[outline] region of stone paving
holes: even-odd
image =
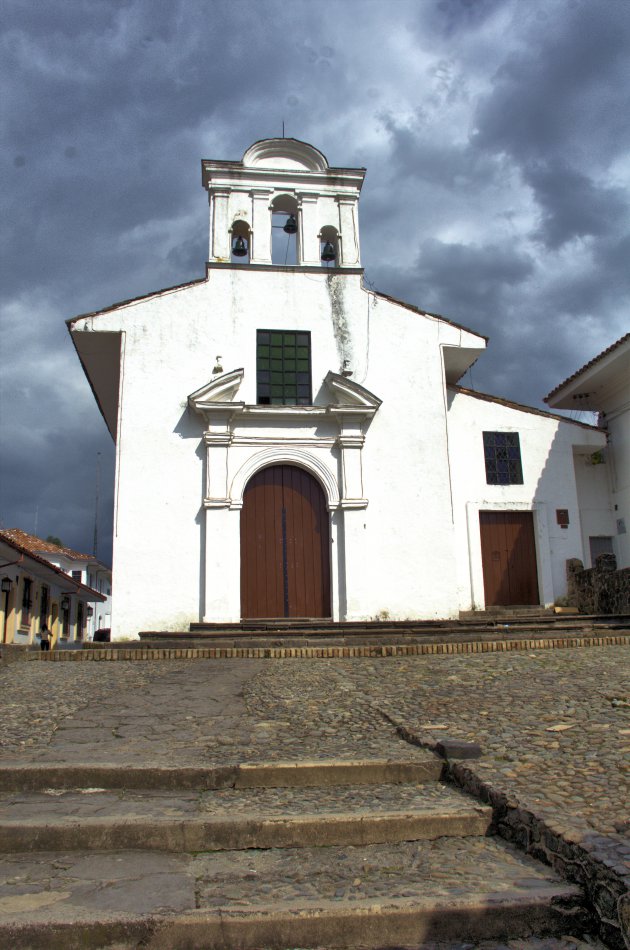
[[[431,744],[446,736],[481,743],[483,755],[475,764],[475,772],[535,807],[570,820],[572,825],[606,834],[627,833],[630,810],[630,652],[625,646],[540,652],[352,660],[278,660],[263,669],[247,690],[248,709],[261,717],[270,717],[274,709],[291,718],[297,731],[307,736],[313,731],[312,719],[342,729],[346,712],[363,722],[378,710],[412,730],[421,739]]]
[[[41,853],[28,855],[10,854],[0,856],[0,910],[4,910],[4,922],[19,921],[28,907],[30,921],[46,920],[54,903],[58,922],[89,912],[117,910],[129,914],[220,909],[223,915],[244,910],[251,912],[277,904],[295,908],[316,908],[335,900],[392,904],[410,899],[438,904],[443,907],[454,906],[462,896],[527,901],[546,891],[563,896],[570,907],[574,901],[577,889],[560,881],[554,871],[516,852],[499,839],[479,837],[461,838],[444,837],[430,841],[338,847],[205,852],[194,855],[121,851],[109,854],[96,852]],[[458,877],[454,881],[451,868],[457,864]]]
[[[313,720],[297,719],[287,690],[287,701],[266,705],[264,714],[249,697],[250,685],[257,675],[269,672],[269,660],[179,660],[127,663],[22,663],[0,670],[0,691],[7,704],[7,717],[0,740],[0,762],[81,763],[85,762],[164,765],[227,765],[235,763],[305,759],[413,758],[416,750],[398,737],[395,727],[363,702],[361,715],[352,701],[339,706],[318,699]],[[308,666],[306,678],[317,668]],[[348,698],[355,695],[356,689],[349,688]],[[64,697],[56,708],[57,697]]]
[[[3,728],[0,737],[0,762],[104,762],[202,764],[323,758],[407,757],[414,748],[399,739],[391,722],[403,723],[428,744],[445,736],[480,742],[484,753],[474,770],[540,812],[552,813],[581,830],[626,835],[630,818],[630,652],[624,646],[542,652],[345,660],[245,660],[72,664],[18,663],[0,670]]]
[[[481,743],[483,756],[471,764],[476,774],[544,818],[551,818],[573,836],[614,842],[622,859],[618,873],[630,872],[629,814],[630,734],[630,651],[625,647],[373,659],[241,660],[61,664],[19,663],[0,670],[0,692],[3,702],[3,728],[0,738],[0,764],[96,762],[179,765],[331,758],[410,758],[415,748],[399,739],[398,725],[429,745],[447,736]],[[578,950],[598,943],[567,938],[557,940],[492,942],[461,945],[468,950]]]
[[[131,790],[107,791],[98,788],[70,791],[52,789],[38,793],[0,792],[0,811],[3,823],[53,820],[71,823],[78,819],[90,819],[103,817],[160,819],[194,817],[230,817],[255,814],[293,816],[308,814],[340,815],[360,812],[381,813],[407,813],[421,807],[424,814],[440,815],[460,812],[462,804],[476,806],[478,801],[441,782],[429,782],[419,785],[399,785],[391,784],[317,787],[230,789],[180,793],[153,791],[149,793]]]

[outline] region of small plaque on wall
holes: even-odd
[[[569,518],[569,513],[568,509],[556,509],[556,516],[557,524],[561,527],[566,529],[570,523]]]

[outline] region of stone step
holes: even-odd
[[[244,763],[211,767],[180,766],[164,767],[96,764],[92,763],[66,765],[0,764],[0,792],[34,792],[50,789],[98,789],[193,790],[232,788],[295,788],[359,785],[435,782],[442,776],[444,762],[432,752],[415,748],[406,759],[333,759]]]
[[[533,934],[581,934],[588,929],[579,888],[561,882],[553,871],[519,854],[497,838],[444,838],[428,841],[376,845],[183,854],[131,851],[16,854],[0,856],[0,945],[16,950],[67,950],[110,947],[125,950],[141,946],[147,950],[227,950],[232,948],[383,947],[418,947],[430,942],[524,937]]]
[[[340,845],[356,845],[487,834],[493,812],[454,788],[437,782],[419,785],[332,786],[327,788],[229,789],[191,793],[107,791],[94,788],[69,791],[52,789],[42,793],[7,793],[0,795],[0,852],[15,852],[80,850],[116,850],[205,851]]]

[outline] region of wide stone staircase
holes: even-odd
[[[173,950],[252,948],[388,948],[474,945],[480,941],[585,934],[590,922],[580,889],[491,834],[492,811],[442,781],[443,760],[425,750],[413,747],[400,760],[336,760],[260,763],[207,767],[30,765],[0,768],[0,947],[14,950],[91,948]]]

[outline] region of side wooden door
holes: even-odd
[[[322,618],[331,616],[330,583],[329,520],[324,493],[318,482],[307,472],[295,466],[279,465],[260,470],[250,481],[245,489],[241,517],[241,615],[243,619],[266,618]]]
[[[479,511],[485,599],[486,606],[535,605],[540,603],[538,586],[535,541],[532,512],[514,511]]]

